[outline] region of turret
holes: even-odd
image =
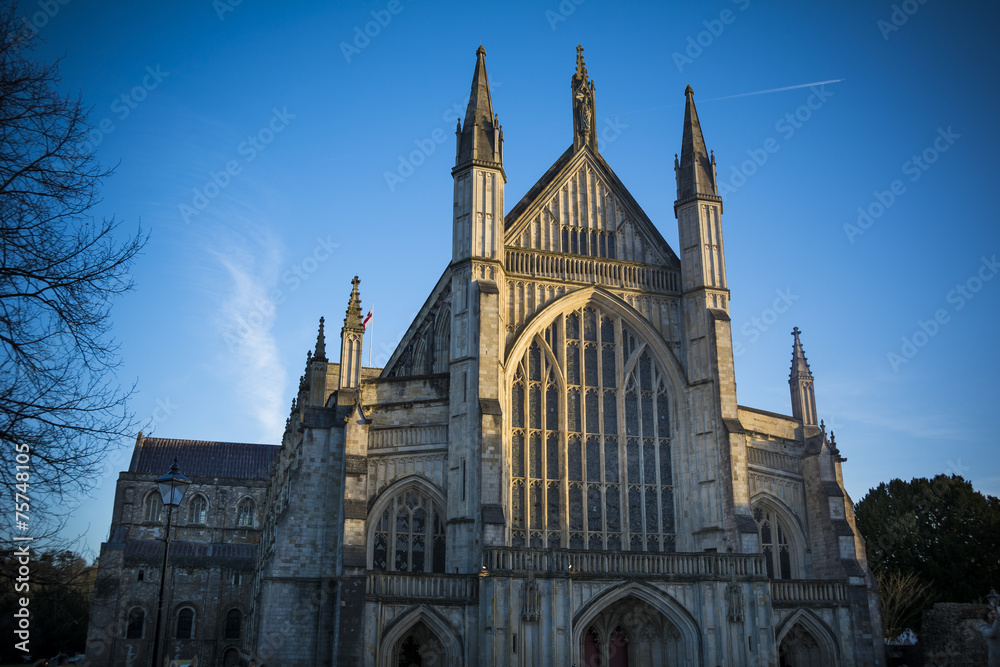
[[[464,124],[460,123],[456,131],[456,164],[452,172],[455,181],[454,204],[453,262],[472,258],[502,261],[505,175],[503,169],[503,130],[493,109],[485,62],[486,51],[481,45],[476,52],[477,58]]]
[[[728,295],[721,224],[722,201],[717,192],[714,156],[707,150],[694,101],[693,89],[688,85],[685,91],[686,101],[680,160],[675,159],[675,171],[677,186],[677,199],[674,205],[679,227],[679,240],[682,264],[682,291],[687,292],[693,289],[705,288],[712,291],[707,293],[707,306],[728,311]]]

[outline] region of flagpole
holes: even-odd
[[[369,367],[371,367],[372,363],[373,334],[374,328],[374,302],[373,300],[371,309],[372,317],[372,325],[371,323],[372,335],[369,341]]]

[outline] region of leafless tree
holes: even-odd
[[[879,571],[875,574],[879,592],[883,624],[883,631],[886,641],[891,641],[899,637],[905,630],[915,628],[920,614],[930,599],[930,585],[922,582],[915,573],[904,573]]]
[[[116,372],[120,363],[117,344],[110,335],[110,310],[114,298],[131,288],[130,266],[146,240],[141,231],[127,236],[115,219],[96,220],[91,212],[100,200],[100,184],[113,172],[100,166],[88,145],[88,110],[79,98],[59,93],[58,64],[39,64],[30,57],[36,38],[11,3],[0,11],[0,476],[6,489],[26,492],[30,509],[27,529],[15,523],[23,518],[6,509],[0,515],[15,535],[37,534],[51,528],[67,503],[85,493],[96,479],[107,451],[135,431],[131,414],[125,405],[132,388],[119,385]]]

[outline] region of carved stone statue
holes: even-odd
[[[986,642],[988,650],[988,667],[1000,667],[1000,610],[998,610],[998,603],[1000,603],[1000,596],[994,589],[987,597],[990,606],[990,610],[987,615],[985,621],[980,623],[980,630]]]
[[[591,127],[592,112],[589,91],[584,84],[577,93],[576,98],[579,104],[579,120],[581,133],[585,134],[589,132]]]

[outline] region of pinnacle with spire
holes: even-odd
[[[315,350],[313,357],[313,361],[327,361],[325,345],[324,319],[322,316],[319,321],[319,325]]]
[[[682,148],[679,162],[675,159],[675,169],[677,177],[677,202],[701,195],[707,195],[714,198],[718,196],[714,155],[707,150],[694,101],[694,91],[689,84],[685,90],[686,103],[682,139]]]
[[[344,329],[359,331],[364,331],[360,300],[358,288],[360,281],[357,275],[352,279],[352,289],[346,314],[344,321]]]
[[[491,166],[502,165],[502,128],[499,124],[498,117],[493,110],[485,62],[486,51],[481,44],[476,52],[477,59],[472,82],[471,92],[464,121],[459,123],[456,168],[463,166],[471,162],[485,163]]]
[[[794,326],[792,333],[794,338],[791,370],[789,380],[793,417],[802,421],[804,425],[816,426],[817,422],[817,412],[814,388],[814,379],[805,356],[800,339],[800,330]]]
[[[795,381],[804,378],[813,379],[809,365],[805,356],[801,342],[799,337],[801,332],[798,327],[794,327],[792,333],[794,338],[791,370],[790,375],[790,381]]]

